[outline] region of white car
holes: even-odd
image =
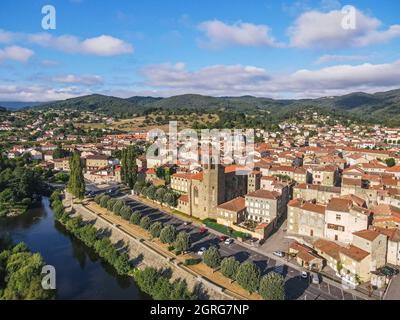
[[[284,252],[280,251],[275,251],[272,253],[276,256],[283,258],[284,256]]]
[[[196,253],[201,256],[201,255],[205,254],[204,253],[207,249],[205,247],[201,247],[203,248],[200,248],[198,252]]]
[[[301,278],[306,279],[308,279],[308,273],[306,271],[302,271],[301,274]]]
[[[319,273],[313,273],[312,276],[312,283],[315,284],[320,284],[321,280],[319,275],[317,274]]]
[[[231,238],[228,238],[223,242],[227,245],[229,245],[233,243],[235,241]]]

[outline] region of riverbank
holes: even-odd
[[[66,228],[70,232],[96,251],[98,255],[114,267],[117,272],[134,278],[137,284],[142,291],[156,299],[169,300],[188,300],[197,299],[196,295],[188,290],[184,279],[169,276],[174,273],[167,268],[156,268],[153,266],[140,267],[141,255],[132,256],[128,245],[124,240],[112,241],[114,240],[109,229],[99,225],[95,222],[87,220],[85,214],[78,205],[74,204],[72,209],[69,213],[59,209],[60,205],[57,197],[53,197],[53,205],[57,213],[55,216]],[[134,266],[129,263],[133,262]]]

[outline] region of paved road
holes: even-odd
[[[263,275],[273,271],[281,273],[285,278],[286,291],[288,299],[315,300],[335,300],[340,299],[351,300],[356,298],[352,294],[343,290],[339,287],[323,282],[319,285],[310,284],[308,280],[301,278],[299,271],[276,260],[254,251],[236,242],[229,245],[223,244],[215,233],[200,234],[198,227],[192,225],[184,226],[183,220],[138,201],[128,195],[124,195],[120,194],[120,198],[124,200],[134,211],[139,210],[141,214],[149,216],[154,221],[160,221],[166,224],[171,224],[175,226],[178,232],[184,230],[190,234],[192,243],[192,254],[196,256],[197,251],[202,247],[208,247],[214,244],[219,249],[223,257],[233,256],[241,262],[248,260],[253,261],[260,269]]]

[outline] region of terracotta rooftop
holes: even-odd
[[[217,206],[217,208],[230,211],[237,212],[244,210],[246,208],[245,203],[245,198],[241,197],[238,197],[234,199],[224,203]]]
[[[354,235],[367,240],[370,241],[372,241],[376,239],[380,234],[380,232],[370,229],[368,230],[363,230],[355,232],[352,234]]]
[[[341,248],[340,253],[345,255],[350,258],[357,261],[361,261],[371,254],[366,251],[362,250],[362,249],[357,247],[353,245],[349,245],[351,246]]]
[[[264,189],[260,189],[253,192],[246,195],[246,196],[260,198],[276,200],[277,199],[281,196],[280,195],[278,192],[265,190]]]

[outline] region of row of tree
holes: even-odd
[[[242,264],[238,261],[233,256],[222,259],[220,252],[215,246],[210,246],[205,252],[203,256],[203,262],[212,269],[220,268],[221,273],[226,277],[237,282],[240,286],[251,293],[254,292],[258,292],[264,299],[271,300],[285,300],[285,291],[284,278],[279,274],[272,271],[263,277],[260,277],[261,273],[260,270],[253,262],[247,261]]]
[[[140,289],[157,300],[182,300],[197,299],[196,295],[187,290],[187,286],[184,280],[178,279],[171,283],[169,278],[163,271],[152,268],[146,268],[143,270],[133,269],[130,264],[128,255],[125,253],[118,253],[109,238],[101,237],[96,228],[92,225],[83,223],[80,217],[71,218],[65,212],[62,205],[60,192],[54,192],[51,197],[52,206],[56,219],[58,219],[65,225],[67,229],[81,240],[87,245],[94,248],[97,253],[105,260],[115,267],[118,273],[130,275],[132,273]],[[175,237],[176,232],[174,229],[171,236],[171,230],[165,227],[159,222],[152,223],[148,216],[143,216],[137,211],[133,212],[122,200],[117,200],[112,198],[107,195],[99,195],[95,197],[96,203],[120,216],[131,223],[138,225],[145,229],[150,231],[154,237],[163,237],[164,241],[172,241]],[[190,246],[190,242],[185,246],[181,244],[183,237],[178,235],[180,241],[175,242],[182,251]],[[152,276],[156,274],[156,279]]]
[[[159,186],[157,187],[152,184],[148,182],[142,181],[137,181],[133,188],[134,192],[150,199],[158,202],[162,204],[166,204],[171,207],[176,207],[179,196],[176,192],[164,186]]]
[[[149,231],[153,238],[159,238],[161,242],[172,246],[178,254],[189,250],[191,245],[190,237],[188,233],[184,231],[178,233],[176,229],[173,225],[164,225],[158,221],[152,222],[148,216],[144,216],[138,211],[133,211],[121,200],[114,199],[107,195],[97,195],[94,199],[96,203],[126,220],[132,224],[137,225],[144,229]]]

